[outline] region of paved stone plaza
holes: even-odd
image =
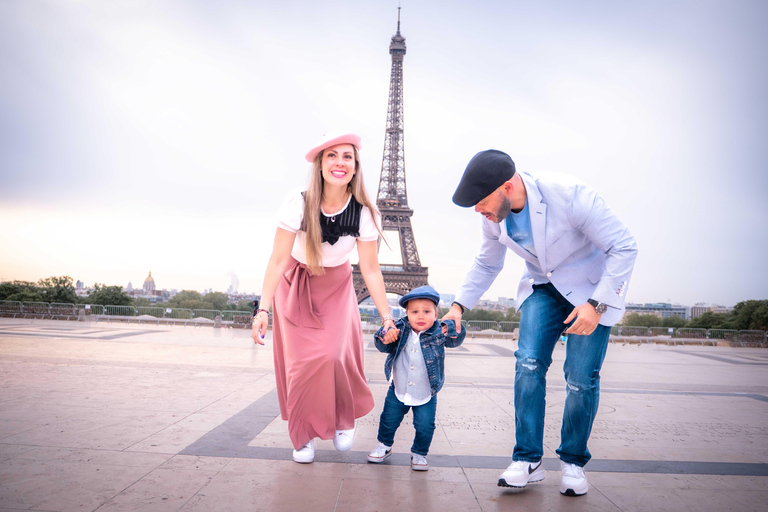
[[[438,396],[438,426],[428,459],[432,468],[427,472],[411,471],[408,454],[414,431],[408,416],[398,432],[393,455],[382,465],[367,464],[366,453],[375,446],[377,424],[387,386],[383,373],[384,356],[374,349],[371,335],[367,335],[366,370],[377,404],[373,412],[359,421],[353,451],[337,454],[330,441],[318,441],[315,463],[303,466],[292,462],[286,423],[279,419],[269,336],[265,347],[254,347],[248,330],[108,323],[0,319],[0,510],[69,511],[391,511],[395,510],[486,511],[766,511],[768,503],[768,349],[611,343],[603,369],[601,402],[590,443],[593,460],[585,467],[591,486],[587,496],[575,498],[560,496],[557,450],[565,389],[562,373],[564,347],[558,344],[549,376],[545,444],[546,480],[519,491],[496,486],[501,471],[509,464],[514,441],[513,388],[515,342],[496,339],[469,338],[461,348],[446,350],[446,385]]]

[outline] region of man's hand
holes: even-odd
[[[575,308],[574,308],[570,315],[565,319],[564,324],[568,324],[575,319],[574,323],[565,331],[566,334],[589,335],[594,331],[597,326],[600,319],[601,315],[597,313],[594,307],[588,303],[584,304]]]
[[[456,325],[456,332],[461,333],[462,326],[461,324],[462,312],[461,308],[457,304],[453,304],[450,309],[448,313],[442,318],[440,320],[441,324],[447,320],[454,320]],[[447,329],[444,325],[442,332],[447,333]]]

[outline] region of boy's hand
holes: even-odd
[[[384,335],[382,339],[384,344],[391,344],[399,339],[400,330],[396,328],[390,328]]]

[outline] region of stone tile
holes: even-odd
[[[431,481],[439,481],[463,483],[467,481],[463,468],[453,467],[441,467],[431,466],[429,470],[425,472],[413,471],[409,465],[393,465],[385,462],[381,464],[348,464],[344,476],[345,480],[349,479],[396,480],[414,480],[421,481],[426,478]]]
[[[222,471],[215,477],[196,495],[178,510],[182,512],[200,512],[204,511],[217,512],[299,511],[304,510],[316,512],[334,511],[341,484],[341,478],[324,475],[315,475],[310,481],[305,476],[287,473],[281,473],[274,475]]]
[[[0,494],[0,507],[65,511],[94,510],[127,487],[146,475],[146,470],[138,467],[44,461],[37,461],[14,459],[0,464],[0,480],[2,487]]]
[[[585,496],[577,497],[569,497],[561,495],[559,491],[559,473],[557,479],[553,484],[551,479],[546,485],[542,482],[530,484],[523,490],[499,487],[494,484],[473,484],[472,488],[483,511],[557,511],[580,512],[618,512],[624,510],[614,504],[610,498],[592,488]]]
[[[99,511],[174,511],[178,510],[187,503],[202,489],[210,482],[217,472],[199,468],[191,469],[191,467],[183,469],[175,467],[163,467],[153,471],[134,484],[129,487],[104,504]]]
[[[69,463],[99,464],[103,465],[137,467],[148,471],[159,466],[169,460],[170,456],[166,454],[134,453],[122,451],[106,450],[98,450],[74,448],[44,447],[34,447],[33,449],[20,455],[19,458],[37,461],[53,461]]]
[[[197,456],[181,455],[175,455],[166,461],[160,468],[165,469],[198,470],[202,470],[216,473],[220,471],[231,462],[232,458],[218,457]]]
[[[334,510],[339,511],[385,511],[443,510],[482,511],[469,486],[465,481],[444,481],[430,479],[430,471],[414,474],[414,478],[405,480],[371,479],[363,479],[345,480],[338,495],[338,502]]]
[[[292,479],[299,479],[303,478],[311,480],[318,477],[325,476],[337,478],[341,478],[345,473],[347,464],[338,463],[324,463],[316,462],[309,464],[299,464],[293,461],[252,459],[242,459],[234,458],[222,469],[222,473],[239,473],[263,475],[272,475],[272,477],[285,476]]]

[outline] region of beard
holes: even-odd
[[[511,211],[511,203],[507,197],[500,193],[501,198],[501,202],[497,211],[493,214],[497,220],[494,222],[500,223],[503,219],[507,217]]]

